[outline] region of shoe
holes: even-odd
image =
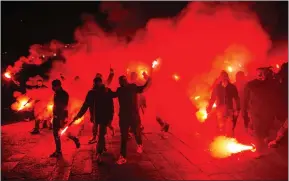
[[[123,156],[120,156],[116,163],[119,165],[125,164],[127,161]]]
[[[88,143],[91,144],[95,143],[96,141],[97,143],[96,137],[92,137],[89,141]]]
[[[51,154],[50,157],[53,158],[51,157],[57,158],[62,156],[62,152],[55,152]]]
[[[138,145],[137,148],[137,153],[141,153],[139,154],[143,153],[143,146],[142,145]]]
[[[169,124],[165,124],[162,129],[161,131],[164,132],[168,132],[170,125]]]
[[[80,148],[80,142],[78,138],[75,138],[74,141],[77,149]]]
[[[30,133],[33,134],[40,134],[40,131],[39,130],[34,128]]]

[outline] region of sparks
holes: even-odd
[[[255,152],[256,150],[255,146],[253,144],[251,145],[244,145],[240,143],[235,139],[233,138],[229,138],[224,136],[220,136],[216,138],[215,138],[213,142],[211,143],[210,148],[211,153],[213,157],[221,158],[225,158],[230,156],[233,154],[239,153],[245,151],[250,151]]]

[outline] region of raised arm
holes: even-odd
[[[111,67],[110,69],[110,73],[106,82],[106,83],[108,87],[111,83],[113,79],[114,75],[114,71]]]
[[[137,90],[137,93],[142,93],[144,90],[145,89],[151,84],[151,79],[152,78],[148,77],[146,83],[142,86],[136,86]]]
[[[74,119],[76,120],[82,117],[86,112],[89,107],[90,103],[92,99],[92,95],[91,92],[88,92],[88,93],[84,102],[80,110]]]

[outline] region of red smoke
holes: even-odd
[[[105,32],[96,24],[91,16],[84,16],[85,20],[82,26],[77,28],[75,32],[75,44],[67,46],[57,41],[53,41],[48,45],[31,45],[30,50],[30,56],[19,59],[13,67],[8,67],[9,71],[13,73],[20,71],[23,63],[39,65],[61,51],[66,60],[65,63],[55,62],[49,74],[50,79],[47,85],[55,78],[60,78],[61,73],[65,79],[62,86],[69,92],[71,101],[77,101],[79,106],[92,86],[92,81],[96,73],[101,73],[106,80],[110,66],[115,70],[115,77],[111,86],[114,91],[118,85],[118,77],[128,71],[137,71],[139,66],[149,69],[155,59],[161,58],[161,63],[158,69],[152,72],[148,71],[153,77],[153,84],[146,94],[147,95],[150,112],[159,114],[173,124],[189,129],[188,123],[193,124],[195,120],[195,111],[193,105],[199,108],[199,103],[190,100],[190,97],[208,95],[212,84],[221,71],[231,66],[232,71],[230,75],[233,80],[237,70],[252,71],[256,66],[268,62],[268,51],[271,47],[271,42],[268,36],[262,28],[254,12],[250,12],[246,6],[239,7],[224,5],[212,6],[211,2],[192,2],[177,17],[166,19],[152,19],[147,23],[146,28],[138,31],[132,41],[128,43],[121,38]],[[120,7],[102,7],[105,8],[117,8],[121,14],[130,12],[120,11]],[[183,127],[182,122],[188,124]],[[80,78],[75,81],[76,75]],[[112,19],[117,18],[113,15]]]

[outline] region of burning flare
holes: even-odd
[[[10,72],[6,72],[5,74],[4,72],[4,76],[8,79],[11,79],[12,77]]]
[[[230,156],[233,154],[239,153],[241,152],[251,150],[249,151],[255,152],[256,150],[256,149],[253,144],[251,145],[244,145],[240,143],[235,139],[233,138],[229,138],[224,136],[220,136],[216,138],[215,139],[212,143],[211,142],[210,149],[211,153],[213,157],[220,158],[225,158]]]

